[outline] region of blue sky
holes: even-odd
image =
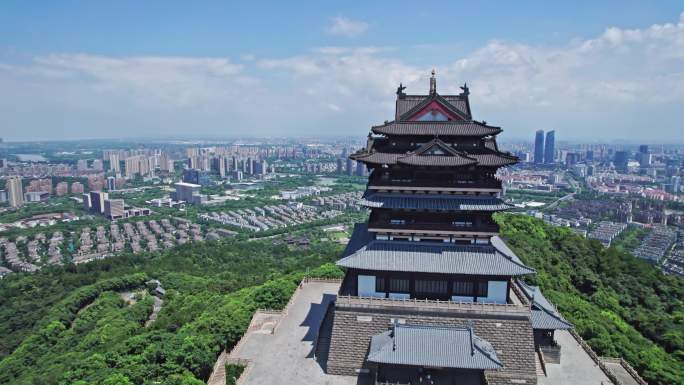
[[[470,1],[418,2],[388,1],[354,2],[313,1],[309,2],[153,2],[3,1],[0,8],[0,136],[10,140],[200,135],[223,136],[254,135],[364,135],[370,126],[391,118],[396,83],[403,81],[413,93],[426,92],[429,69],[437,68],[439,92],[455,92],[465,80],[471,85],[475,117],[504,127],[507,138],[527,137],[537,129],[557,129],[559,138],[606,140],[616,137],[665,141],[683,132],[678,113],[684,100],[684,5],[681,1],[636,2],[632,1],[518,2]]]

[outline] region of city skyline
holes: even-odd
[[[566,140],[629,138],[638,141],[665,142],[682,129],[676,111],[684,98],[679,70],[683,60],[684,18],[680,4],[664,1],[649,5],[615,3],[544,6],[533,2],[512,6],[475,5],[466,10],[456,4],[437,4],[416,14],[384,5],[346,6],[324,5],[296,8],[211,5],[188,14],[182,5],[151,3],[142,7],[69,4],[58,7],[36,7],[19,3],[2,5],[0,28],[0,110],[5,118],[0,135],[7,140],[30,140],[128,137],[227,136],[253,135],[257,136],[362,135],[368,123],[385,117],[392,107],[387,101],[401,81],[410,93],[424,93],[431,68],[437,69],[438,89],[443,93],[459,93],[458,85],[468,82],[479,116],[495,125],[505,125],[508,138],[525,138],[536,129],[556,129]],[[455,16],[469,32],[467,41],[454,34],[446,20]],[[251,27],[238,16],[258,12],[262,17]],[[79,16],[85,22],[77,27],[67,21]],[[119,17],[129,21],[120,25],[106,19]],[[300,16],[302,26],[286,22]],[[45,21],[40,26],[29,21],[38,18]],[[257,33],[237,35],[253,27]],[[282,44],[272,44],[275,35]]]

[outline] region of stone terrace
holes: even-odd
[[[238,382],[241,385],[286,384],[337,385],[371,385],[370,380],[364,377],[327,375],[315,358],[314,347],[318,334],[318,330],[329,305],[335,299],[340,283],[311,281],[301,285],[282,314],[257,313],[252,321],[249,329],[240,342],[230,354],[221,354],[209,383],[225,385],[225,375],[222,369],[223,363],[227,361],[248,363],[248,367]],[[546,364],[546,375],[540,374],[537,380],[539,385],[558,385],[562,384],[585,385],[614,384],[592,359],[571,334],[565,331],[558,331],[555,338],[562,347],[562,357],[561,364]]]

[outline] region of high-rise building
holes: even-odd
[[[82,194],[84,191],[84,187],[82,183],[78,182],[73,182],[71,185],[71,194]]]
[[[649,148],[648,145],[640,145],[639,147],[638,160],[640,164],[640,167],[645,168],[650,167],[652,162],[652,156],[649,152]]]
[[[680,192],[681,186],[681,177],[677,175],[678,176],[672,176],[670,186],[671,184],[672,193],[674,193],[676,194]]]
[[[195,184],[203,186],[207,186],[211,184],[211,178],[209,172],[196,169],[183,169],[182,181],[186,183]]]
[[[113,153],[110,153],[108,158],[109,162],[109,170],[114,172],[117,173],[121,173],[120,160],[119,152],[115,153],[111,152]]]
[[[428,95],[406,95],[401,85],[397,92],[395,120],[372,128],[373,133],[383,137],[350,156],[372,169],[362,203],[371,210],[368,222],[355,226],[350,242],[337,265],[346,270],[338,294],[329,307],[318,335],[329,336],[322,348],[327,361],[324,366],[328,374],[351,375],[366,373],[378,383],[419,383],[416,374],[430,376],[426,383],[501,384],[537,384],[535,357],[540,349],[559,349],[554,339],[554,330],[572,327],[543,296],[538,287],[529,286],[518,279],[535,272],[523,263],[498,235],[498,226],[492,217],[493,213],[510,208],[500,197],[503,185],[494,175],[499,168],[517,163],[517,158],[497,150],[496,137],[502,130],[474,120],[471,114],[467,85],[459,95],[438,95],[433,74]],[[543,161],[543,151],[537,159]]]
[[[555,131],[553,130],[546,133],[546,137],[544,147],[544,163],[549,164],[553,164],[555,160]]]
[[[0,190],[0,203],[4,203],[8,201],[8,195],[6,190]]]
[[[336,173],[339,174],[343,174],[343,160],[342,158],[338,158],[336,161]]]
[[[94,159],[92,163],[92,169],[96,171],[103,171],[104,169],[103,163],[102,160],[98,159]]]
[[[171,198],[176,201],[183,201],[190,204],[203,204],[206,200],[206,196],[200,194],[200,190],[201,186],[197,184],[188,183],[184,182],[179,182],[174,184],[175,188],[175,192],[172,194]]]
[[[347,158],[346,163],[346,173],[348,176],[352,176],[354,170],[353,161],[351,158]]]
[[[87,212],[91,211],[92,209],[92,205],[91,198],[90,194],[84,193],[82,196],[83,210]]]
[[[580,160],[580,154],[575,152],[568,152],[566,155],[565,161],[565,165],[568,169],[572,168],[572,166],[577,164]]]
[[[540,164],[544,163],[544,130],[538,130],[535,134],[534,157],[534,164]]]
[[[80,171],[84,171],[88,169],[87,164],[87,160],[83,159],[79,159],[78,161],[77,159],[77,170]]]
[[[15,176],[7,179],[6,184],[6,188],[8,195],[8,201],[10,206],[15,208],[22,206],[24,202],[23,195],[22,181],[21,177]]]
[[[627,173],[628,171],[629,155],[627,151],[616,151],[614,155],[614,160],[613,164],[614,164],[616,171],[620,172],[621,173]]]
[[[140,174],[140,156],[133,156],[125,159],[124,164],[125,162],[125,174],[127,178],[133,178],[137,175]]]
[[[590,162],[594,160],[594,151],[592,150],[587,150],[585,154],[585,160],[588,162]]]
[[[123,199],[108,199],[104,201],[104,215],[111,220],[123,218],[125,214],[125,207]]]
[[[91,211],[97,213],[104,214],[104,203],[108,198],[108,193],[100,191],[90,191],[90,197]]]
[[[55,195],[58,196],[63,196],[67,194],[68,192],[68,183],[66,182],[58,182],[55,188]]]
[[[107,185],[107,190],[112,191],[116,190],[116,178],[112,176],[108,176],[107,179],[106,183]]]

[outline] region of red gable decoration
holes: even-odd
[[[446,120],[450,121],[463,120],[462,118],[452,112],[437,101],[433,100],[429,104],[409,118],[408,121],[440,121]],[[430,116],[435,116],[435,119],[431,119]]]

